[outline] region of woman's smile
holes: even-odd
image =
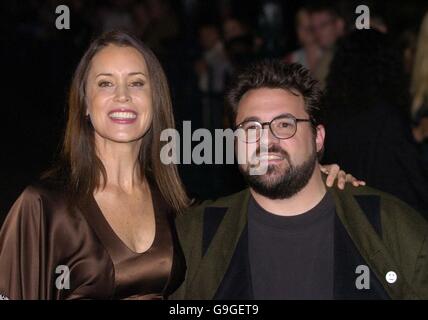
[[[137,112],[134,111],[130,109],[114,109],[108,113],[109,118],[115,123],[120,124],[130,124],[134,123],[137,119],[138,115]]]

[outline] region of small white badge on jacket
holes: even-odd
[[[386,274],[385,278],[388,283],[392,284],[396,282],[397,280],[397,275],[394,271],[390,271]]]

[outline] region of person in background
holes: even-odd
[[[321,56],[321,49],[317,42],[313,31],[310,14],[307,9],[303,7],[297,12],[296,17],[296,28],[298,40],[302,47],[299,49],[289,54],[285,59],[285,63],[299,63],[306,68],[312,71],[316,70],[319,60]]]
[[[132,12],[133,18],[135,25],[135,30],[134,34],[140,39],[144,39],[147,35],[147,32],[151,22],[150,11],[149,13],[149,8],[146,2],[136,2],[132,8]]]
[[[225,42],[230,41],[231,39],[247,35],[249,33],[248,26],[243,23],[243,22],[236,18],[231,17],[224,20],[222,25],[223,37]]]
[[[286,40],[284,30],[284,2],[277,0],[262,0],[260,4],[257,20],[257,32],[262,40],[262,45],[260,49],[263,57],[277,57],[282,56]]]
[[[199,89],[202,93],[203,123],[205,128],[214,129],[223,127],[223,114],[224,116],[223,97],[227,78],[230,71],[230,64],[227,56],[224,47],[219,28],[213,24],[205,24],[200,27],[199,32],[199,41],[203,51],[201,59],[195,62],[195,70],[198,76],[198,81]]]
[[[256,35],[252,29],[242,20],[235,18],[228,18],[223,23],[223,31],[226,51],[231,67],[231,75],[240,69],[253,62],[259,57],[263,44],[263,40],[260,36]],[[231,76],[229,78],[230,81]]]
[[[169,50],[173,50],[170,45],[179,39],[181,30],[179,19],[172,5],[172,1],[168,0],[145,0],[149,20],[143,40],[152,49],[154,53],[162,59],[163,58],[170,53]]]
[[[399,48],[402,53],[404,71],[406,75],[410,77],[412,73],[414,66],[414,62],[416,50],[417,36],[416,31],[409,29],[405,29],[400,35],[398,41]]]
[[[412,74],[411,88],[412,104],[411,112],[414,122],[413,133],[416,141],[420,143],[425,161],[428,165],[428,11],[424,17],[420,27]]]
[[[308,7],[310,13],[312,29],[314,33],[318,45],[322,51],[322,56],[317,67],[314,71],[314,76],[320,83],[321,89],[325,88],[325,83],[334,54],[335,49],[335,45],[338,39],[344,36],[346,30],[345,27],[345,21],[339,14],[334,5],[330,2],[320,2]]]
[[[328,76],[325,102],[327,110],[326,121],[327,136],[324,161],[340,163],[344,169],[360,177],[374,187],[392,194],[409,204],[428,217],[428,168],[424,165],[411,132],[411,125],[408,113],[409,108],[408,87],[402,64],[402,56],[389,36],[373,30],[356,30],[339,42]]]
[[[132,12],[133,0],[109,0],[97,9],[93,22],[94,24],[94,28],[99,34],[113,30],[126,30],[130,32],[134,31],[136,26],[133,19]]]

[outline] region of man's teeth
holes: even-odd
[[[279,160],[284,159],[281,156],[277,155],[264,154],[259,157],[260,160]]]
[[[134,113],[130,112],[114,112],[109,115],[110,118],[117,119],[134,119],[138,116]]]

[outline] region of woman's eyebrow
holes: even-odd
[[[147,75],[142,72],[130,72],[132,73],[127,74],[131,76],[136,75],[142,75],[146,77],[146,76]]]
[[[131,72],[127,75],[131,76],[136,75],[142,75],[146,77],[146,75],[142,72]],[[113,76],[113,74],[111,73],[100,73],[96,75],[96,77],[103,76]]]
[[[103,76],[113,76],[113,74],[109,73],[100,73],[96,75],[96,77]]]

